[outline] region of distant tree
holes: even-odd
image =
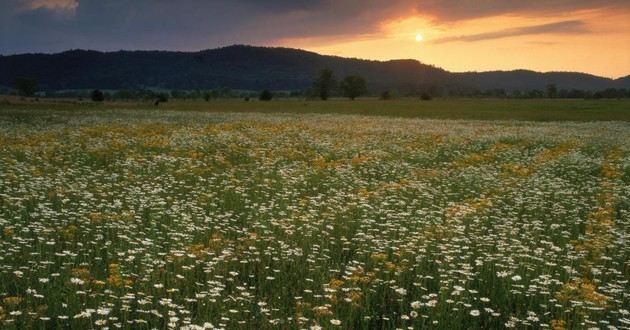
[[[420,99],[423,101],[427,101],[432,100],[432,95],[427,92],[423,92],[422,94],[421,92]]]
[[[37,89],[37,80],[33,78],[21,77],[19,77],[15,79],[14,84],[15,89],[18,91],[19,95],[24,96],[33,96],[35,93]]]
[[[269,90],[265,89],[266,90],[263,90],[259,96],[259,100],[264,101],[268,101],[272,100],[273,96],[273,95]]]
[[[318,79],[314,83],[314,88],[317,94],[321,100],[326,100],[329,98],[332,91],[336,85],[336,80],[333,71],[327,68],[321,70]]]
[[[344,78],[340,85],[343,95],[353,100],[357,97],[367,93],[367,85],[365,79],[361,77],[357,76],[352,76],[352,75]]]
[[[388,90],[384,91],[380,94],[380,99],[383,100],[390,100],[395,98],[395,92]]]
[[[105,96],[103,92],[101,90],[97,89],[92,91],[91,96],[92,101],[97,102],[102,102],[105,100]]]
[[[555,84],[548,84],[546,88],[547,97],[550,98],[556,98],[558,93],[558,92],[557,88]]]

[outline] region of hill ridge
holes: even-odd
[[[426,64],[414,59],[372,60],[318,54],[307,50],[283,47],[265,47],[246,45],[233,45],[218,48],[195,51],[125,50],[107,52],[85,49],[73,49],[54,54],[34,53],[0,56],[0,86],[11,86],[15,78],[23,76],[37,78],[42,88],[52,90],[97,88],[110,89],[162,88],[171,89],[209,89],[222,87],[245,90],[273,89],[278,90],[302,90],[310,87],[320,68],[329,67],[340,77],[351,74],[365,76],[371,91],[395,89],[405,92],[430,88],[448,90],[479,90],[498,89],[527,91],[535,89],[544,90],[547,84],[555,84],[561,89],[601,90],[607,88],[630,88],[630,76],[611,79],[586,73],[557,71],[539,72],[524,69],[487,71],[451,72],[435,66]]]

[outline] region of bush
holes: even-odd
[[[272,100],[273,96],[273,94],[268,90],[266,89],[262,91],[259,97],[259,100],[262,101],[268,101]]]
[[[97,90],[92,91],[91,96],[92,101],[97,102],[102,102],[105,100],[105,96],[103,92],[101,90],[95,89]]]
[[[423,92],[420,97],[420,100],[425,101],[427,101],[432,100],[432,96],[428,93],[427,92]]]

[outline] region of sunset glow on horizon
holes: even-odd
[[[417,14],[383,22],[377,32],[360,36],[342,37],[338,39],[321,38],[289,39],[281,41],[278,45],[301,48],[323,54],[379,60],[414,59],[455,72],[526,69],[545,72],[554,71],[574,71],[585,72],[612,78],[617,78],[630,74],[630,32],[630,20],[627,12],[616,12],[605,10],[583,10],[570,15],[527,17],[512,14],[479,18],[455,22],[440,23]],[[413,32],[422,30],[422,34]]]

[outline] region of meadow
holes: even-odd
[[[19,97],[0,97],[0,117],[21,118],[35,111],[21,111],[15,112],[11,110],[54,110],[58,113],[68,113],[92,111],[143,110],[232,113],[254,113],[335,114],[381,116],[407,118],[491,120],[558,121],[630,121],[630,99],[601,99],[597,100],[569,99],[489,99],[442,98],[429,101],[420,101],[416,98],[403,98],[387,101],[379,100],[375,98],[362,98],[351,102],[345,99],[334,99],[326,102],[286,98],[265,102],[254,100],[248,102],[238,99],[221,99],[208,102],[197,100],[171,100],[155,108],[153,100],[140,101],[136,100],[96,103],[88,100],[62,99],[21,100]]]
[[[630,329],[630,123],[627,101],[522,101],[488,100],[475,103],[455,100],[408,104],[413,101],[371,101],[349,102],[170,102],[156,109],[147,104],[123,103],[97,105],[77,102],[0,103],[0,324],[2,328],[145,329],[446,329],[475,328]]]

